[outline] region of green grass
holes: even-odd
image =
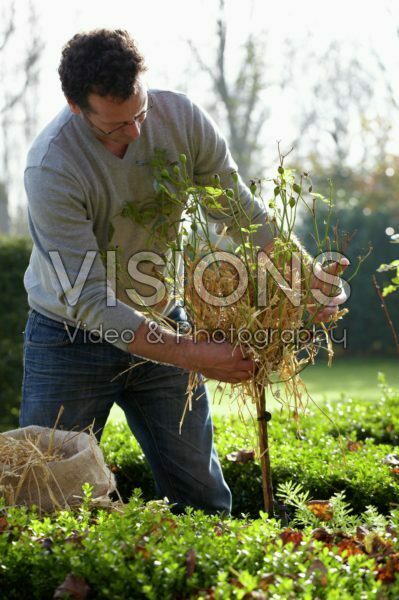
[[[317,401],[333,401],[339,399],[342,394],[355,400],[373,400],[378,398],[380,393],[377,380],[378,372],[384,372],[388,383],[394,387],[399,387],[399,359],[379,359],[351,358],[347,359],[341,357],[333,361],[332,367],[328,368],[327,364],[320,363],[305,370],[303,377],[311,396]]]
[[[319,361],[316,365],[308,367],[303,373],[303,379],[312,398],[318,403],[338,400],[342,397],[350,397],[356,400],[377,400],[379,396],[379,391],[377,379],[378,372],[383,372],[389,384],[395,387],[399,387],[399,359],[343,358],[335,358],[332,367],[328,369],[327,362]],[[229,386],[226,387],[226,393],[222,394],[218,391],[216,382],[210,382],[208,386],[212,400],[212,410],[215,415],[237,414],[237,405],[229,400],[228,393]],[[110,418],[114,421],[124,420],[124,412],[115,405],[111,411]],[[271,410],[279,409],[277,402],[273,401],[268,405]]]

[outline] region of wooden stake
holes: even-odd
[[[257,418],[259,426],[259,435],[261,459],[262,483],[264,506],[265,512],[267,512],[269,517],[273,517],[273,494],[271,474],[270,459],[268,439],[266,404],[266,396],[264,387],[258,387],[258,396],[256,404],[257,408]]]

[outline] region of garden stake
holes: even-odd
[[[259,425],[260,454],[261,458],[262,484],[264,508],[269,517],[273,517],[273,494],[271,474],[269,449],[267,423],[271,418],[271,413],[266,410],[266,395],[264,386],[258,386],[257,390],[258,394],[258,400],[256,404],[257,408],[257,418]]]

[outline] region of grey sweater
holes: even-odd
[[[156,149],[165,149],[170,163],[178,161],[181,153],[186,154],[188,175],[198,184],[212,184],[214,174],[219,174],[223,187],[233,187],[231,172],[237,169],[225,141],[209,116],[184,94],[170,91],[149,90],[153,106],[142,126],[140,137],[129,145],[123,159],[116,157],[97,139],[85,121],[65,107],[37,137],[29,151],[25,173],[25,186],[28,198],[29,224],[34,246],[24,280],[30,306],[50,318],[89,330],[97,329],[118,331],[118,336],[111,342],[126,352],[129,346],[121,331],[137,329],[144,318],[143,311],[144,299],[154,293],[154,289],[135,279],[130,286],[144,297],[141,307],[133,293],[127,293],[123,285],[114,285],[112,254],[106,271],[101,253],[117,246],[119,262],[125,270],[129,259],[141,250],[166,254],[167,246],[165,239],[149,237],[147,227],[120,215],[127,202],[133,207],[136,214],[143,215],[148,207],[153,207],[157,196],[154,190],[154,177],[149,162]],[[240,201],[251,216],[251,222],[261,224],[253,240],[262,248],[272,239],[272,230],[263,207],[254,198],[239,179]],[[234,218],[209,211],[210,220],[225,222],[232,237],[239,240]],[[171,298],[160,303],[158,308],[166,315],[175,301]],[[145,272],[150,263],[142,262],[138,270]],[[176,220],[179,216],[177,209],[169,218]],[[171,227],[169,238],[174,235]]]

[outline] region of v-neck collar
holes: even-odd
[[[135,147],[140,138],[128,144],[124,156],[121,158],[112,153],[95,135],[85,120],[74,114],[72,118],[73,118],[77,126],[82,133],[95,148],[96,152],[99,153],[107,164],[118,167],[119,166],[124,166],[130,162],[130,158],[134,150],[133,145]]]

